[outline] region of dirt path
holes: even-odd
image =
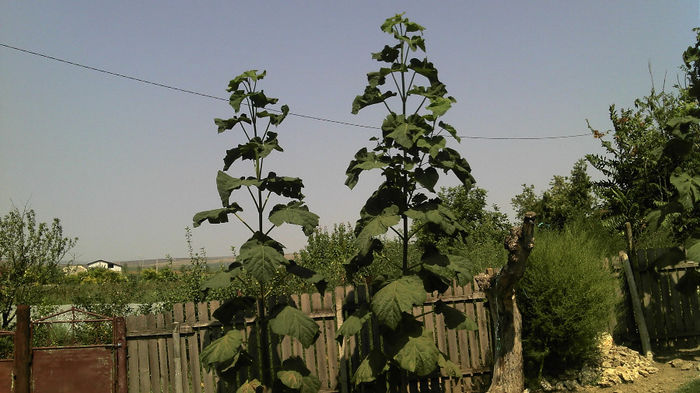
[[[572,390],[589,393],[673,393],[682,385],[694,379],[700,378],[700,347],[663,353],[657,353],[652,361],[643,357],[637,352],[625,347],[613,345],[610,336],[607,340],[603,339],[599,345],[599,350],[604,354],[593,372],[582,371],[566,381],[559,381],[553,380],[542,386],[544,392],[559,392]],[[581,386],[575,382],[582,382],[584,376],[588,376],[588,383],[595,381],[602,386]]]
[[[679,387],[692,379],[700,377],[700,372],[697,367],[700,357],[693,364],[692,370],[683,370],[680,368],[671,366],[669,363],[656,361],[654,363],[654,367],[658,368],[658,371],[645,377],[640,377],[629,383],[625,383],[604,388],[602,387],[586,387],[579,390],[579,392],[596,393],[660,393],[673,392]]]

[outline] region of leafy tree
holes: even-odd
[[[0,220],[0,329],[9,329],[14,319],[14,306],[18,304],[32,304],[37,302],[43,290],[43,285],[57,281],[62,273],[59,264],[76,243],[78,238],[64,237],[62,226],[59,219],[55,217],[51,225],[44,223],[37,224],[34,210],[25,208],[21,211],[15,207]]]
[[[593,193],[593,184],[586,172],[586,161],[582,159],[575,163],[569,176],[563,176],[555,175],[550,182],[550,187],[538,197],[534,191],[534,186],[523,185],[523,191],[511,200],[517,216],[523,216],[528,210],[536,213],[542,226],[561,229],[566,223],[590,216],[594,213],[595,200]]]
[[[257,84],[267,73],[249,70],[234,78],[229,84],[228,90],[231,94],[229,102],[236,114],[232,119],[214,119],[220,133],[236,128],[241,130],[245,142],[226,151],[223,170],[218,172],[216,183],[223,208],[199,212],[193,218],[195,228],[205,221],[214,224],[228,222],[229,215],[236,217],[253,235],[240,247],[237,261],[231,264],[227,271],[216,274],[203,285],[212,289],[230,286],[232,280],[242,280],[241,275],[245,273],[254,279],[257,286],[257,297],[238,296],[226,302],[213,314],[224,326],[224,334],[209,344],[201,353],[201,363],[209,370],[215,369],[223,383],[243,391],[256,390],[262,385],[271,388],[278,385],[293,391],[310,392],[318,391],[321,381],[315,376],[310,374],[299,358],[282,359],[281,367],[274,359],[275,352],[271,351],[268,330],[277,335],[294,337],[305,347],[311,346],[318,336],[318,325],[291,303],[272,308],[268,300],[281,270],[310,281],[322,289],[325,283],[321,276],[286,259],[283,252],[284,246],[268,235],[274,228],[285,223],[301,226],[306,236],[310,235],[318,224],[318,216],[310,212],[303,200],[302,179],[280,176],[273,172],[263,173],[265,160],[273,151],[283,151],[275,132],[271,131],[282,123],[289,111],[288,106],[282,105],[280,114],[265,108],[269,105],[276,104],[279,99],[269,97],[261,90],[257,90]],[[231,200],[232,192],[244,190],[251,198],[256,215],[253,223],[247,223],[239,213],[244,210],[240,204]],[[252,176],[232,177],[226,173],[236,161],[248,162],[252,168]],[[245,321],[243,316],[257,313],[255,337],[243,337]],[[285,204],[277,204],[267,210],[272,195],[292,200]],[[245,372],[245,382],[237,383],[238,372]],[[266,208],[271,226],[266,227],[264,221]],[[244,367],[257,362],[254,367]]]
[[[667,123],[672,119],[685,114],[692,106],[683,92],[677,93],[663,91],[658,92],[653,88],[648,96],[635,100],[634,107],[618,110],[613,104],[610,108],[610,119],[614,129],[602,133],[588,125],[594,136],[599,139],[605,151],[604,155],[590,154],[586,156],[587,161],[604,176],[602,180],[594,182],[594,188],[602,203],[603,218],[609,228],[623,231],[625,222],[631,222],[635,240],[641,236],[647,223],[646,216],[658,207],[658,203],[666,203],[673,197],[674,187],[670,180],[675,164],[670,156],[663,153],[663,146],[675,138]],[[674,231],[673,225],[669,225],[670,230]]]
[[[468,278],[464,257],[433,247],[425,251],[416,263],[410,263],[410,247],[419,230],[438,235],[455,236],[465,233],[455,214],[434,194],[440,171],[453,173],[466,187],[473,183],[468,162],[456,151],[446,147],[446,133],[459,141],[455,128],[440,120],[455,101],[438,77],[438,71],[427,58],[411,57],[412,53],[426,50],[422,34],[424,28],[399,14],[386,20],[380,28],[396,40],[371,57],[386,65],[367,75],[368,83],[363,94],[356,97],[351,108],[354,115],[367,106],[381,104],[389,112],[383,122],[381,137],[370,138],[377,145],[370,150],[363,148],[356,153],[346,172],[346,185],[353,189],[363,171],[380,169],[383,182],[367,201],[355,226],[357,253],[345,264],[349,276],[372,264],[386,242],[380,237],[391,231],[400,244],[401,263],[396,275],[387,275],[384,280],[377,278],[374,283],[376,292],[369,303],[362,306],[340,327],[339,334],[345,337],[357,334],[368,320],[376,318],[384,345],[370,352],[353,372],[354,385],[369,385],[381,391],[386,390],[393,379],[405,373],[424,377],[439,368],[454,374],[456,369],[437,348],[431,335],[411,314],[414,305],[422,304],[427,292],[447,290],[453,278]],[[444,314],[450,327],[466,328],[474,325],[463,313],[440,302],[435,310]],[[421,222],[418,226],[410,227],[410,220]]]
[[[653,211],[648,215],[653,227],[659,227],[666,217],[671,217],[677,227],[678,239],[685,245],[687,252],[687,258],[691,260],[700,260],[700,28],[696,28],[696,43],[684,52],[683,58],[687,72],[687,79],[688,87],[681,91],[686,99],[682,110],[666,122],[665,132],[669,137],[663,145],[657,151],[663,161],[670,162],[669,166],[670,170],[665,173],[664,181],[668,182],[671,186],[670,196],[666,199],[657,199],[660,208]],[[696,279],[695,286],[700,285],[700,281]]]

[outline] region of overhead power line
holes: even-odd
[[[177,87],[136,77],[82,64],[42,53],[9,45],[1,42],[0,46],[17,51],[55,61],[81,68],[106,74],[134,81],[180,92],[217,100],[228,102],[229,99],[195,91]],[[515,137],[500,137],[480,136],[460,135],[460,138],[483,140],[542,140],[565,139],[589,136],[589,133],[554,136],[537,136]],[[289,112],[288,115],[313,120],[367,129],[380,129],[380,127],[342,121],[304,114]],[[277,112],[282,112],[275,109],[270,109]]]

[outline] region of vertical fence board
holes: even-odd
[[[150,388],[152,393],[160,393],[161,389],[159,371],[159,362],[158,355],[157,340],[148,339],[146,340],[148,349],[148,368],[150,376]],[[155,315],[151,314],[145,315],[146,329],[156,329],[156,320]]]
[[[174,391],[176,385],[175,376],[176,366],[174,358],[174,343],[172,335],[168,335],[166,338],[166,345],[168,360],[169,376],[170,386],[172,391]],[[172,331],[173,327],[173,313],[169,311],[163,314],[164,322],[164,326],[168,331]],[[178,364],[177,367],[181,367]]]
[[[307,367],[313,375],[317,375],[317,371],[316,358],[315,354],[314,345],[304,349],[304,359]],[[307,315],[311,313],[311,303],[309,294],[301,294],[300,299],[300,309]]]
[[[188,374],[188,368],[187,345],[185,337],[181,335],[180,339],[180,343],[181,359],[180,364],[175,364],[175,367],[179,367],[181,372],[182,380],[183,393],[187,393],[191,391],[190,383],[190,378]],[[184,304],[175,304],[173,307],[173,314],[174,322],[179,322],[183,325],[185,320],[184,313]]]
[[[128,389],[130,393],[139,393],[138,356],[138,346],[135,340],[127,340],[128,373]],[[126,316],[127,331],[137,329],[136,322],[138,316]]]
[[[138,357],[139,383],[140,393],[151,393],[149,366],[150,368],[148,357],[148,341],[143,339],[137,339]],[[137,317],[135,322],[136,328],[141,330],[146,328],[146,321],[145,314]]]
[[[202,376],[202,381],[204,385],[204,389],[205,393],[214,393],[215,387],[215,383],[214,379],[213,372],[207,372],[201,367],[201,363],[199,362],[197,363],[200,364],[200,368]],[[197,320],[201,323],[207,323],[211,320],[209,316],[209,308],[207,303],[197,303]],[[198,347],[200,351],[204,349],[206,330],[204,329],[198,329],[197,333],[199,341],[199,345]]]
[[[328,388],[330,378],[328,374],[328,360],[326,344],[325,317],[321,316],[316,318],[316,322],[319,327],[319,336],[314,346],[315,352],[315,357],[317,361],[317,375],[321,382],[321,386],[324,388]],[[324,311],[322,305],[321,296],[318,292],[311,295],[311,310],[316,313],[320,313]]]
[[[173,391],[173,388],[170,382],[168,367],[167,346],[166,339],[160,336],[157,340],[158,349],[159,365],[159,370],[161,381],[161,385],[164,393],[169,393]],[[156,327],[160,329],[167,329],[164,322],[164,317],[162,313],[156,316]]]
[[[188,353],[192,388],[194,393],[201,393],[203,384],[201,376],[201,371],[199,357],[199,347],[197,334],[187,335]],[[195,306],[192,302],[185,303],[185,323],[190,326],[193,326],[197,321]]]
[[[335,317],[324,320],[324,330],[326,342],[328,365],[328,371],[329,377],[328,388],[331,390],[337,390],[338,360],[337,341],[335,340],[336,330],[336,322]],[[323,299],[323,310],[335,311],[334,309],[333,294],[330,292],[325,292]]]

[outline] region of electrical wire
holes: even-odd
[[[34,51],[13,46],[0,42],[0,46],[17,51],[51,60],[81,68],[114,76],[138,82],[185,93],[207,98],[228,102],[229,100],[225,98],[169,85],[103,69],[86,65]],[[479,140],[544,140],[565,139],[589,136],[590,133],[554,136],[537,136],[515,137],[499,137],[479,136],[459,135],[460,138]],[[317,121],[368,129],[380,129],[380,127],[360,124],[304,114],[289,112],[288,115]],[[280,113],[280,110],[271,108],[267,110],[271,110]]]

